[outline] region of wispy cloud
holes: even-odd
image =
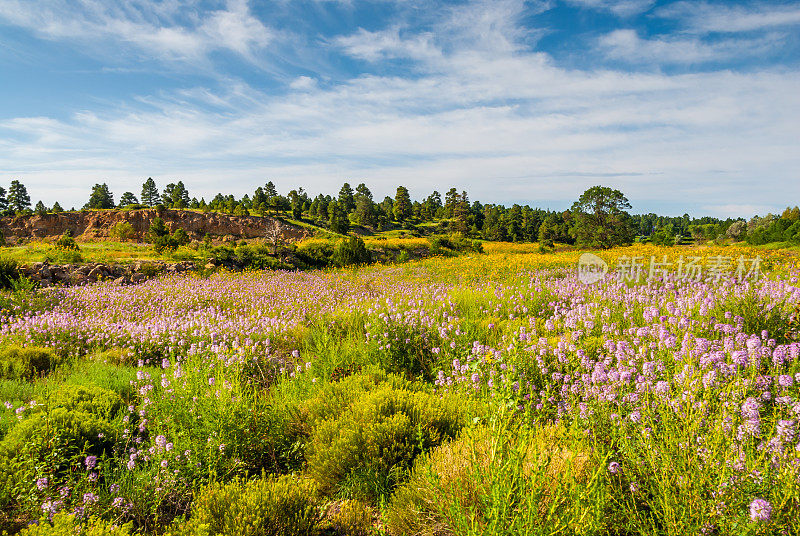
[[[695,37],[680,36],[658,37],[650,39],[641,39],[635,30],[621,29],[602,36],[598,40],[599,47],[608,58],[629,62],[657,66],[663,64],[694,64],[724,61],[734,58],[741,59],[756,56],[761,56],[775,51],[785,39],[783,35],[775,33],[755,38],[743,39],[729,39],[707,42]]]
[[[600,10],[609,11],[621,17],[626,17],[639,14],[649,10],[655,4],[655,0],[566,0],[567,3],[593,9]]]
[[[778,5],[770,4],[763,2],[752,4],[746,6],[723,3],[691,2],[681,1],[666,6],[657,10],[656,14],[660,17],[678,20],[688,30],[701,33],[714,32],[732,33],[737,32],[745,32],[800,25],[800,4],[795,3]]]
[[[89,0],[70,2],[63,0],[45,0],[34,2],[23,0],[3,0],[0,4],[0,21],[27,29],[42,38],[55,41],[72,40],[84,43],[113,43],[118,49],[135,51],[166,60],[196,61],[217,50],[228,50],[252,61],[255,53],[268,45],[275,34],[250,12],[246,0],[228,0],[224,9],[207,11],[203,16],[181,17],[182,13],[194,12],[186,3],[175,0],[160,3],[144,1],[126,2]],[[109,53],[102,47],[94,50],[99,53]]]
[[[742,72],[727,67],[677,74],[597,66],[590,69],[567,68],[536,47],[538,27],[526,20],[549,5],[485,0],[436,10],[437,20],[421,29],[406,21],[395,21],[378,30],[354,29],[338,37],[319,39],[321,52],[342,54],[363,70],[331,79],[316,71],[290,76],[279,89],[262,87],[232,75],[218,83],[145,93],[136,100],[75,111],[59,119],[41,116],[0,118],[0,158],[7,173],[22,177],[32,192],[46,192],[65,206],[83,204],[91,183],[103,179],[117,192],[136,188],[147,175],[163,182],[181,178],[198,197],[224,190],[241,195],[272,178],[284,191],[302,184],[312,192],[336,192],[343,181],[366,181],[377,196],[392,195],[397,184],[406,184],[417,197],[453,186],[468,190],[473,199],[505,203],[530,202],[556,209],[598,181],[624,190],[638,210],[648,211],[666,207],[677,212],[747,215],[748,210],[799,196],[800,72],[781,68]],[[669,62],[682,64],[720,60],[733,53],[734,43],[722,44],[686,34],[644,40],[632,30],[619,30],[600,39],[605,54],[628,63]],[[113,15],[139,25],[171,20],[167,28],[183,28],[192,35],[236,35],[210,13],[197,14],[194,21],[177,21],[178,2],[158,4],[160,12],[146,10],[142,1]],[[259,48],[246,40],[224,46],[242,56]],[[401,60],[415,72],[389,70],[389,60]],[[246,14],[246,5],[227,3],[224,12]],[[743,36],[735,46],[757,46],[759,37]]]

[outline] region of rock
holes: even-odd
[[[217,267],[216,266],[213,262],[209,262],[203,267],[207,270],[213,270]]]
[[[104,276],[104,272],[98,267],[95,267],[89,271],[87,275],[88,279],[93,280],[91,281],[96,281],[100,279]]]
[[[114,278],[113,283],[115,285],[124,285],[129,283],[130,281],[125,277],[119,277],[115,279]]]
[[[0,217],[0,230],[7,239],[8,243],[14,243],[16,239],[23,239],[35,236],[47,240],[53,241],[69,230],[78,241],[108,238],[112,227],[117,223],[126,222],[131,225],[137,238],[142,239],[147,232],[153,219],[159,215],[171,231],[182,227],[192,239],[201,240],[208,234],[214,236],[224,236],[228,242],[243,238],[267,237],[277,223],[282,235],[282,242],[294,242],[309,236],[310,232],[301,227],[281,222],[270,217],[248,216],[236,216],[210,212],[204,213],[189,210],[165,209],[159,213],[155,209],[87,211],[65,212],[55,214]]]
[[[145,280],[146,276],[142,273],[137,272],[137,273],[132,274],[130,278],[131,283],[135,283],[133,284],[139,283]]]

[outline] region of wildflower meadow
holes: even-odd
[[[742,257],[762,259],[759,277],[745,279],[701,272],[683,278],[669,271],[639,281],[608,275],[592,285],[579,280],[576,265],[581,252],[539,253],[534,246],[488,243],[484,254],[323,271],[253,271],[210,275],[174,274],[127,286],[107,284],[19,291],[0,295],[0,530],[30,534],[321,535],[498,535],[502,534],[659,535],[800,535],[800,263],[792,252],[728,246],[696,248],[636,246],[596,252],[603,259],[697,256],[702,263]]]

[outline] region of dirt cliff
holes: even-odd
[[[213,212],[205,213],[186,210],[166,209],[159,211],[152,209],[140,209],[138,210],[113,210],[66,212],[56,214],[36,215],[0,218],[0,230],[8,242],[13,243],[20,239],[25,240],[31,239],[52,240],[69,230],[76,239],[86,241],[108,239],[113,226],[121,221],[129,223],[139,239],[143,238],[154,218],[160,216],[171,231],[181,227],[194,239],[202,239],[207,233],[215,237],[233,236],[237,239],[267,237],[277,223],[284,242],[292,242],[300,240],[311,234],[307,229],[280,221],[270,217],[246,216],[233,216]]]

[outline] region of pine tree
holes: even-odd
[[[3,213],[7,211],[9,207],[7,198],[6,197],[6,191],[4,188],[0,187],[0,213]]]
[[[398,186],[393,206],[393,210],[395,218],[398,222],[405,222],[412,214],[413,209],[408,189],[402,186]]]
[[[30,207],[31,203],[30,197],[28,194],[26,187],[17,180],[12,180],[9,190],[7,198],[9,209],[15,212],[20,212]]]
[[[122,207],[129,205],[138,204],[138,201],[135,196],[132,192],[124,192],[121,197],[119,202],[119,206]]]
[[[63,209],[58,202],[55,202],[51,210],[54,214],[58,213],[63,212]]]
[[[106,183],[101,184],[94,184],[90,198],[84,208],[93,209],[107,209],[114,208],[115,206],[112,195]]]
[[[332,201],[328,206],[328,211],[329,217],[328,224],[330,229],[337,233],[344,234],[348,232],[350,225],[347,215],[341,205],[336,201]]]
[[[339,192],[338,202],[342,209],[348,214],[354,210],[355,208],[354,194],[353,190],[349,184],[345,182]]]
[[[266,196],[268,202],[273,198],[278,195],[276,188],[272,181],[269,181],[265,186],[264,193]]]
[[[36,214],[41,216],[47,214],[48,210],[47,208],[41,200],[39,200],[36,205],[34,211]]]
[[[148,178],[143,185],[142,189],[141,196],[142,203],[148,206],[153,206],[159,203],[160,199],[159,192],[154,180],[152,178]]]

